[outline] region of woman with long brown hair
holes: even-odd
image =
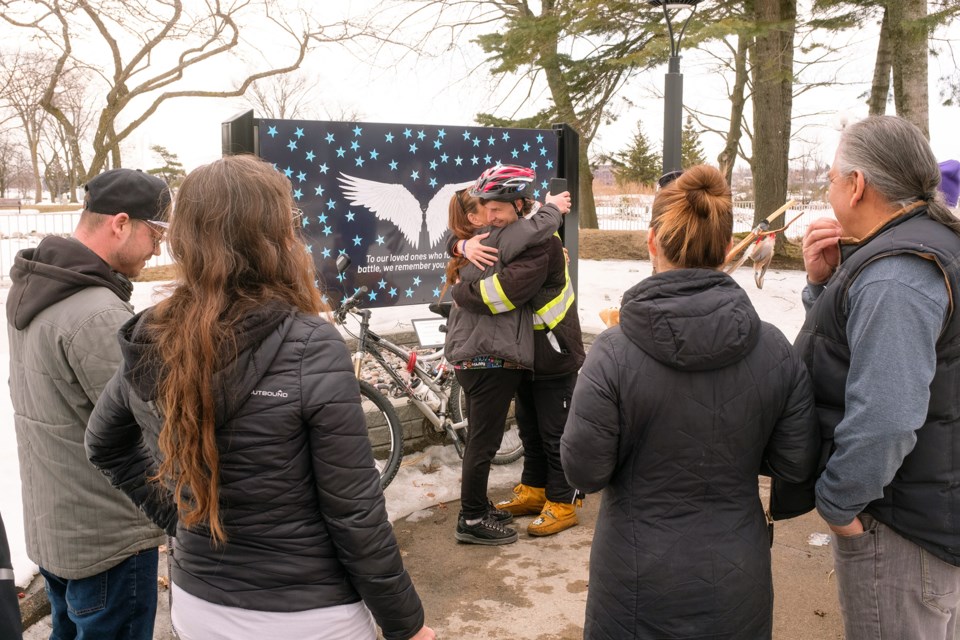
[[[816,472],[819,438],[807,371],[780,330],[760,320],[744,290],[719,269],[732,244],[732,202],[727,184],[717,169],[701,165],[689,169],[658,193],[647,244],[656,272],[623,294],[619,324],[600,335],[590,349],[579,376],[561,445],[562,464],[570,484],[588,492],[604,491],[592,547],[584,637],[591,640],[633,638],[700,638],[757,640],[771,637],[773,596],[770,554],[771,540],[758,492],[758,473],[797,483],[809,481]]]
[[[89,459],[177,541],[172,576],[174,626],[181,639],[242,638],[377,638],[374,619],[387,639],[432,638],[417,594],[403,565],[387,516],[348,352],[337,330],[319,314],[326,311],[314,283],[314,265],[299,236],[290,182],[269,164],[251,156],[229,156],[192,171],[181,185],[168,238],[177,273],[170,297],[134,317],[119,332],[124,362],[99,399],[86,432]]]

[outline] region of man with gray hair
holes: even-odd
[[[116,331],[133,315],[130,281],[159,250],[172,197],[167,186],[160,178],[128,169],[112,169],[87,182],[84,208],[73,238],[47,236],[34,248],[20,251],[11,272],[12,285],[6,304],[10,350],[10,387],[19,456],[27,552],[43,574],[52,610],[53,639],[151,640],[157,604],[158,545],[166,540],[162,532],[88,461],[84,445],[85,428],[96,401],[122,359]]]
[[[802,242],[808,284],[802,295],[809,314],[795,344],[811,374],[823,437],[832,440],[828,461],[815,487],[815,507],[834,532],[834,558],[846,639],[912,638],[954,640],[960,597],[960,279],[960,226],[938,193],[940,171],[928,143],[918,128],[899,117],[877,116],[855,123],[844,130],[829,177],[829,198],[837,219],[820,219],[811,224]]]

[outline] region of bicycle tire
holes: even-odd
[[[494,457],[492,463],[500,465],[509,464],[519,459],[523,454],[523,445],[519,435],[519,430],[515,418],[515,400],[511,400],[511,404],[500,445]],[[466,418],[466,396],[458,381],[453,377],[450,388],[450,395],[451,411],[454,422],[458,422]],[[469,426],[457,430],[465,446],[469,436]]]
[[[380,475],[380,486],[384,490],[395,477],[401,464],[403,452],[403,442],[402,423],[390,400],[368,382],[359,380],[360,393],[366,420],[368,433],[376,467]]]

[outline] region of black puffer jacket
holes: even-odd
[[[805,481],[815,470],[819,441],[809,379],[801,362],[779,330],[760,321],[745,292],[728,276],[715,270],[673,270],[648,278],[624,293],[620,325],[601,334],[590,349],[578,381],[561,446],[563,466],[571,486],[591,492],[604,490],[592,551],[584,638],[591,639],[664,638],[759,639],[771,636],[772,590],[768,533],[758,492],[757,473],[766,472],[793,482]]]
[[[319,318],[274,305],[251,315],[237,332],[238,356],[214,376],[220,473],[220,512],[228,540],[222,549],[213,549],[206,528],[177,526],[172,495],[145,481],[156,469],[159,455],[157,441],[162,422],[156,408],[156,383],[159,373],[146,323],[150,310],[130,320],[119,333],[125,362],[102,394],[89,423],[85,444],[91,461],[171,534],[176,526],[177,548],[172,579],[183,590],[212,603],[266,611],[295,611],[364,601],[389,639],[411,638],[424,624],[422,605],[401,560],[375,469],[356,382],[346,346],[333,326]]]

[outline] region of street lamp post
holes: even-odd
[[[654,0],[647,0],[650,5],[662,8],[668,30],[670,41],[670,53],[668,71],[665,76],[664,107],[663,170],[664,175],[681,170],[682,166],[681,154],[682,136],[683,78],[680,72],[680,44],[687,25],[701,0],[672,1]],[[678,34],[675,36],[669,10],[691,9]]]

